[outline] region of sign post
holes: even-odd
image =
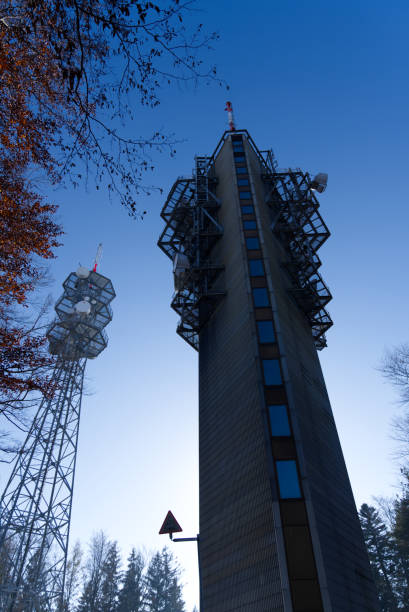
[[[202,606],[202,585],[201,574],[200,551],[200,533],[196,537],[180,538],[173,538],[173,533],[177,533],[183,531],[181,527],[171,511],[169,510],[166,516],[161,528],[159,532],[159,535],[168,534],[170,539],[174,542],[187,542],[196,541],[197,543],[198,560],[199,580],[200,609],[200,612],[204,612]]]

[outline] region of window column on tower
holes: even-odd
[[[264,421],[267,427],[266,438],[269,442],[267,451],[271,456],[274,473],[273,478],[277,492],[286,556],[288,576],[293,607],[294,612],[308,610],[321,611],[323,607],[301,479],[295,442],[288,407],[288,403],[282,368],[282,361],[275,331],[274,316],[267,282],[263,251],[261,246],[254,201],[251,189],[243,142],[241,135],[232,135],[232,142],[238,193],[241,211],[241,219],[247,258],[248,272],[252,295],[253,314],[257,337],[259,358],[264,391]]]

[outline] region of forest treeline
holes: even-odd
[[[86,555],[79,542],[74,545],[68,560],[64,595],[63,612],[186,612],[182,591],[181,570],[170,551],[166,547],[148,557],[134,547],[124,564],[116,541],[110,541],[102,530],[91,538]],[[358,512],[378,594],[381,612],[409,611],[409,469],[402,469],[402,480],[400,493],[393,499],[379,498],[373,505],[363,504]]]
[[[186,612],[186,608],[182,595],[181,569],[172,554],[166,547],[148,557],[134,547],[124,564],[117,542],[109,540],[103,531],[94,535],[90,540],[87,554],[85,555],[79,542],[73,547],[67,563],[63,608],[63,612]]]
[[[362,504],[359,515],[373,575],[377,589],[381,612],[394,612],[400,610],[409,611],[409,470],[402,470],[403,480],[400,494],[394,500],[380,499],[374,505]]]
[[[68,560],[63,612],[187,612],[182,593],[181,570],[170,551],[166,548],[153,554],[150,558],[133,548],[125,564],[124,564],[116,541],[110,541],[102,531],[91,537],[86,556],[79,543],[75,545]],[[402,469],[401,490],[395,499],[380,498],[372,505],[362,504],[359,513],[363,533],[378,594],[381,612],[409,611],[409,469]]]
[[[394,499],[376,498],[374,505],[362,504],[359,514],[373,575],[377,589],[381,612],[409,611],[409,342],[397,346],[386,352],[379,369],[387,380],[394,386],[398,393],[401,411],[393,420],[393,439],[398,443],[395,453],[401,473],[400,490]]]

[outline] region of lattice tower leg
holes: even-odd
[[[29,612],[60,609],[63,594],[72,503],[83,382],[86,360],[67,361],[60,358],[55,367],[54,378],[57,390],[53,398],[42,401],[14,466],[9,480],[0,501],[0,610],[6,612]]]

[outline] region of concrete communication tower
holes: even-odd
[[[317,352],[326,346],[326,333],[333,323],[326,307],[332,296],[321,275],[318,251],[330,234],[320,213],[316,194],[325,191],[328,176],[322,172],[313,177],[300,169],[279,169],[272,151],[260,151],[246,130],[235,129],[230,102],[227,106],[230,130],[225,132],[212,155],[197,157],[194,176],[176,179],[161,213],[165,226],[157,244],[173,262],[175,289],[171,305],[180,317],[176,332],[199,353],[199,459],[200,557],[203,612],[374,612],[378,609],[376,593],[349,480]]]
[[[107,338],[104,329],[113,317],[109,303],[116,297],[111,281],[97,272],[95,264],[92,272],[81,266],[63,282],[64,292],[55,307],[57,317],[47,332],[50,352],[57,356],[53,377],[55,392],[52,397],[43,399],[24,442],[0,501],[0,610],[6,612],[49,610],[61,610],[67,555],[84,373],[87,359],[96,357],[107,347]]]

